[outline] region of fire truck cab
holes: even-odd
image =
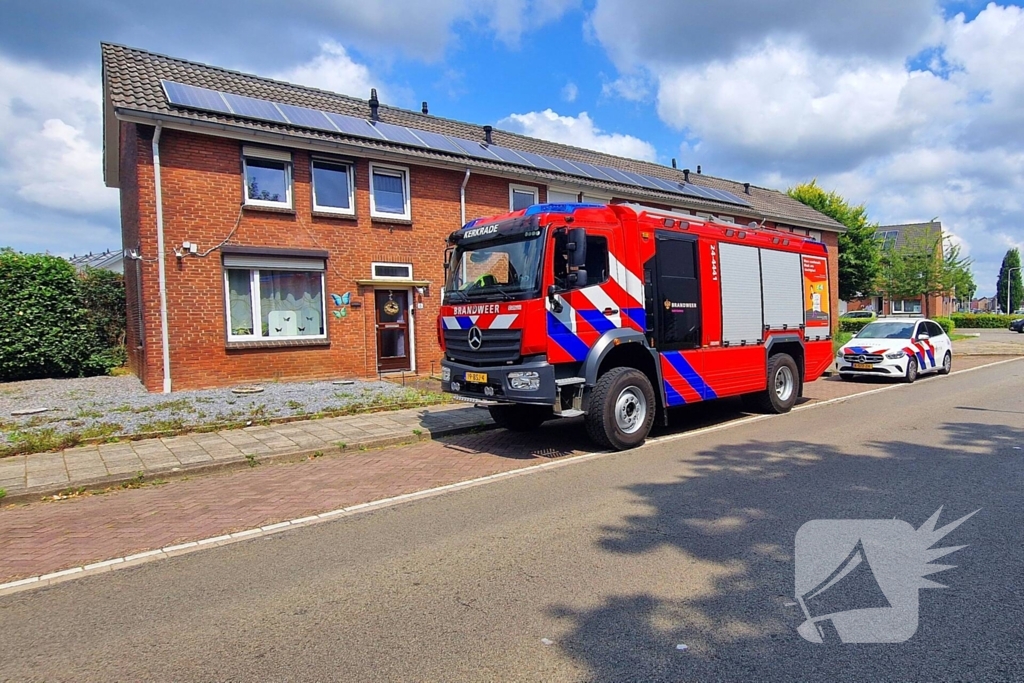
[[[548,419],[584,416],[589,436],[602,446],[625,450],[644,442],[656,419],[667,425],[669,407],[739,395],[760,411],[788,412],[802,393],[803,382],[817,379],[832,363],[829,279],[826,245],[788,232],[707,221],[689,215],[633,205],[543,204],[508,214],[474,220],[450,235],[446,258],[446,279],[438,324],[443,390],[485,406],[499,425],[514,430],[532,430]]]

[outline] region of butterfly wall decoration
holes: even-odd
[[[347,317],[347,308],[351,300],[351,292],[345,292],[342,296],[335,293],[331,293],[330,296],[337,310],[332,311],[335,318],[340,319]]]

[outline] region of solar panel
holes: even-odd
[[[637,186],[639,184],[626,176],[616,169],[603,166],[596,166],[600,171],[612,178],[616,182],[627,185]]]
[[[229,93],[220,93],[230,107],[233,113],[241,116],[284,123],[289,123],[287,119],[276,107],[273,102]]]
[[[562,172],[575,176],[588,177],[586,173],[585,173],[571,162],[567,160],[557,158],[545,155],[541,155],[546,161],[555,166]]]
[[[322,111],[280,103],[277,103],[277,107],[292,124],[309,128],[332,131],[333,132],[335,128]]]
[[[457,145],[445,136],[440,134],[416,129],[414,132],[430,149],[452,153],[461,155],[466,153]]]
[[[516,151],[516,153],[524,158],[535,167],[547,170],[557,171],[561,171],[561,169],[543,156],[529,152],[523,151]]]
[[[661,187],[646,176],[629,171],[623,170],[618,171],[634,182],[642,186],[650,189],[661,190]]]
[[[583,172],[586,177],[604,181],[611,181],[615,182],[613,178],[596,166],[585,162],[573,161],[571,163]]]
[[[486,146],[479,142],[452,136],[448,138],[460,147],[468,156],[479,159],[490,161],[498,161],[501,159],[489,150]]]
[[[679,194],[680,192],[679,185],[663,179],[653,176],[649,176],[645,175],[644,177],[656,185],[663,190],[672,193]]]
[[[224,113],[232,113],[218,91],[178,83],[164,80],[162,83],[168,102],[173,105],[190,107]]]
[[[486,145],[486,149],[503,161],[523,166],[533,167],[533,164],[528,161],[522,156],[513,150],[496,145]]]
[[[417,147],[423,147],[427,146],[424,142],[415,135],[410,129],[400,126],[380,122],[376,122],[372,124],[380,134],[389,141]]]
[[[367,120],[331,112],[325,112],[326,116],[337,128],[340,132],[354,136],[380,140],[384,138]]]

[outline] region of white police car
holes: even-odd
[[[898,378],[909,383],[915,381],[919,374],[934,372],[949,374],[952,362],[952,342],[940,326],[932,320],[912,318],[885,318],[869,323],[839,350],[836,359],[836,369],[843,380],[851,380],[857,377],[883,377]]]

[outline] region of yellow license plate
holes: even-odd
[[[873,368],[872,364],[864,363],[854,363],[853,366],[854,369],[865,370],[869,370]]]
[[[467,382],[476,383],[487,383],[487,373],[467,372],[465,378]]]

